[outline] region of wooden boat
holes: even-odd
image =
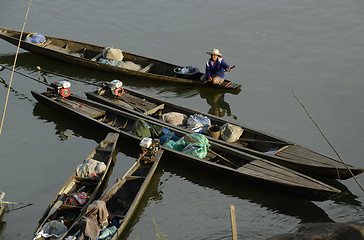
[[[88,160],[95,160],[105,164],[105,172],[92,176],[77,176],[77,169],[68,180],[51,203],[40,220],[39,225],[35,233],[36,237],[33,239],[43,239],[42,236],[44,225],[53,221],[63,221],[64,225],[67,229],[71,228],[74,223],[82,214],[87,208],[87,207],[93,200],[98,198],[102,193],[103,189],[106,185],[110,176],[116,158],[117,150],[116,145],[118,140],[119,134],[114,132],[109,132],[106,137],[85,160],[84,162]],[[86,193],[89,199],[79,202],[77,202],[81,193]]]
[[[332,198],[343,194],[341,191],[317,180],[292,170],[271,162],[225,146],[214,142],[210,142],[211,146],[207,150],[207,155],[202,159],[169,148],[165,148],[165,153],[173,159],[179,159],[187,161],[231,178],[236,178],[254,185],[265,187],[269,189],[307,199],[320,201]],[[141,137],[133,135],[131,132],[136,122],[140,120],[140,116],[110,107],[72,94],[66,98],[61,97],[52,90],[42,93],[42,94],[32,91],[32,94],[38,101],[98,128],[108,131],[112,131],[119,132],[121,136],[128,140],[128,144],[141,142]],[[150,126],[163,127],[156,122],[153,122],[146,118],[144,122]],[[174,128],[176,136],[185,138],[186,133]]]
[[[174,129],[178,128],[187,132],[194,132],[186,127],[177,127],[161,120],[160,115],[165,113],[176,112],[184,114],[188,116],[196,114],[201,114],[207,117],[211,120],[211,124],[221,128],[225,123],[230,123],[241,127],[244,131],[239,140],[233,143],[230,143],[223,140],[214,138],[207,132],[205,133],[210,141],[218,143],[265,159],[306,174],[338,179],[347,179],[355,175],[362,173],[364,169],[348,165],[348,168],[342,163],[336,159],[319,153],[300,145],[272,135],[237,124],[207,113],[202,113],[196,110],[175,104],[158,98],[152,97],[130,89],[123,87],[123,93],[121,96],[110,93],[110,89],[107,85],[93,92],[86,92],[87,98],[119,109],[131,112],[145,118],[154,119],[165,126]]]
[[[233,83],[226,79],[222,84],[216,85],[200,81],[200,79],[203,74],[199,71],[193,74],[180,74],[176,73],[176,69],[181,68],[181,66],[146,57],[123,51],[124,61],[130,61],[141,66],[141,70],[137,71],[114,66],[99,62],[97,58],[100,58],[105,47],[81,42],[48,36],[45,36],[46,40],[43,44],[36,44],[25,42],[25,38],[32,33],[24,32],[22,41],[20,47],[30,52],[46,57],[48,57],[66,62],[72,64],[76,64],[81,66],[93,68],[99,70],[129,76],[146,79],[153,81],[161,81],[180,84],[223,89],[229,91],[236,92],[240,92],[241,86],[240,84]],[[0,28],[0,37],[6,41],[17,46],[21,32],[4,28]]]
[[[116,221],[121,226],[115,226],[117,231],[107,239],[114,240],[118,239],[128,225],[136,210],[155,172],[164,151],[160,146],[159,149],[154,147],[154,152],[144,151],[130,169],[125,173],[123,177],[116,182],[99,200],[105,202],[107,210],[110,216],[108,228],[110,228],[114,224],[109,224]],[[81,224],[76,224],[68,233],[65,237],[72,236],[79,237],[82,233]],[[89,212],[83,216],[89,215]]]

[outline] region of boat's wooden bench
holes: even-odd
[[[44,48],[52,50],[63,53],[68,55],[72,52],[69,50],[55,45],[49,44],[45,45],[44,44]]]
[[[58,98],[57,101],[59,101],[70,106],[75,110],[90,117],[94,118],[102,116],[106,114],[106,111],[101,110],[84,105],[81,104],[76,102],[71,102],[73,101],[63,98]]]

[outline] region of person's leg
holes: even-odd
[[[212,81],[213,84],[217,84],[218,85],[224,82],[224,79],[220,77],[214,77]]]

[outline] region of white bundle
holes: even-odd
[[[80,177],[92,177],[94,174],[99,175],[104,172],[105,172],[106,168],[106,167],[105,163],[92,159],[88,159],[90,160],[86,160],[81,164],[77,167],[76,171],[76,175]]]

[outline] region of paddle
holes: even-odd
[[[227,70],[224,71],[219,74],[213,77],[218,77],[227,72]],[[231,69],[229,71],[237,66],[235,65],[229,68]],[[204,85],[206,83],[209,82],[209,80],[205,80],[207,81],[203,82]]]
[[[239,166],[237,166],[237,165],[233,163],[229,160],[217,153],[212,150],[213,149],[207,148],[207,152],[208,151],[213,154],[217,156],[225,161],[229,163],[237,168],[239,168]],[[194,143],[198,142],[197,140],[193,139],[193,138],[186,135],[186,136],[183,137],[188,141],[192,143]]]
[[[56,201],[52,207],[49,211],[48,214],[40,225],[39,229],[40,228],[43,226],[43,225],[51,215],[55,213],[62,204],[63,203],[62,198],[63,198],[65,194],[61,194],[57,199]]]

